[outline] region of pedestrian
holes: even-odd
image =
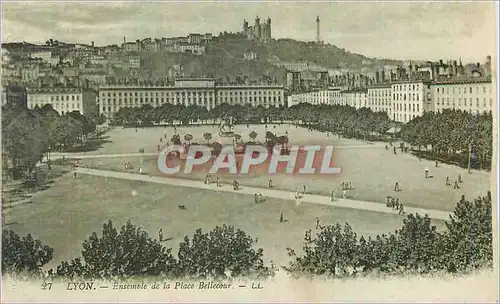
[[[394,191],[397,192],[399,192],[400,191],[399,184],[400,183],[396,182],[394,187]]]
[[[307,191],[306,185],[303,185],[303,195],[307,194],[306,193],[306,189]]]
[[[74,176],[75,180],[77,177],[77,173],[78,172],[74,171]]]
[[[255,192],[254,199],[255,204],[259,203],[259,200],[257,192],[256,194]]]
[[[140,167],[139,170],[139,174],[142,174],[143,172],[142,167]]]
[[[462,174],[458,174],[458,182],[461,183],[463,182],[461,175]]]
[[[435,165],[436,169],[438,166],[438,160],[436,160]]]
[[[320,222],[319,217],[316,217],[316,229],[320,228],[319,227]]]
[[[460,188],[459,185],[458,181],[456,180],[455,179],[454,188],[455,189],[459,189]]]
[[[283,214],[282,212],[280,215],[280,222],[282,223],[284,221]]]
[[[218,176],[217,177],[216,182],[216,186],[218,187],[222,186],[220,184],[220,180]]]
[[[404,208],[403,204],[400,204],[399,207],[399,215],[405,214],[404,213]]]
[[[460,201],[460,203],[464,203],[466,199],[465,200],[465,195],[462,195]]]
[[[159,237],[159,241],[162,242],[163,241],[163,237],[164,237],[162,229],[159,229],[158,235]]]
[[[335,192],[334,189],[331,193],[330,198],[331,196],[331,202],[335,202]]]
[[[345,182],[342,182],[341,184],[342,190],[345,190],[346,189],[345,184]]]
[[[394,155],[397,155],[396,147],[394,145],[393,150]]]
[[[385,146],[385,150],[388,150],[388,146],[386,144]]]
[[[446,186],[450,186],[450,180],[448,176],[446,178]]]
[[[347,191],[344,189],[343,191],[342,198],[345,199],[347,198]]]
[[[298,199],[299,197],[298,189],[296,186],[295,191],[295,198]]]
[[[425,177],[427,180],[429,173],[429,169],[426,167],[424,171],[425,171]]]
[[[164,138],[160,137],[160,141],[161,143],[163,139]]]
[[[273,188],[272,179],[269,179],[269,184],[268,182],[269,188]]]

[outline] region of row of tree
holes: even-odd
[[[478,169],[487,168],[491,168],[491,163],[493,147],[492,128],[493,119],[491,113],[475,114],[457,110],[445,110],[439,113],[427,112],[422,116],[414,119],[402,127],[401,134],[402,139],[420,149],[423,148],[429,152],[433,158],[452,159],[459,157],[458,161],[460,165],[467,166],[469,161],[469,153],[472,162]]]
[[[440,232],[432,225],[429,217],[409,214],[404,221],[401,229],[387,235],[378,235],[374,238],[358,237],[349,224],[322,227],[314,239],[305,238],[304,254],[298,255],[293,249],[289,249],[289,255],[295,259],[285,269],[293,274],[331,275],[341,277],[372,274],[425,274],[441,272],[454,273],[464,273],[485,267],[492,267],[493,256],[492,237],[492,220],[491,197],[489,192],[487,197],[480,197],[471,202],[464,199],[458,203],[444,231]]]
[[[213,278],[262,277],[272,276],[277,269],[272,265],[267,267],[263,261],[263,249],[253,249],[256,241],[243,231],[224,225],[204,234],[199,228],[190,240],[187,236],[180,244],[177,258],[157,240],[152,238],[144,231],[128,222],[118,231],[111,221],[103,225],[102,236],[94,232],[83,244],[82,257],[63,262],[55,269],[44,272],[43,267],[52,259],[53,249],[28,236],[21,237],[9,230],[4,231],[2,246],[2,274],[33,276],[47,275],[56,278],[102,278],[106,279],[157,276],[173,278]],[[492,266],[493,253],[492,236],[491,193],[484,197],[480,197],[471,202],[461,199],[443,232],[438,231],[427,216],[409,214],[404,221],[401,229],[387,235],[383,234],[372,238],[358,237],[348,223],[343,227],[339,224],[321,227],[314,238],[308,230],[304,242],[303,253],[299,254],[289,248],[289,254],[293,259],[284,269],[293,275],[325,275],[339,277],[374,274],[434,273],[439,272],[461,273]]]
[[[2,160],[4,172],[8,173],[14,178],[29,176],[34,168],[37,162],[42,161],[44,154],[51,151],[59,151],[73,146],[77,144],[82,145],[87,136],[96,130],[96,125],[93,119],[82,115],[77,110],[64,115],[59,115],[50,105],[46,105],[41,108],[37,107],[30,109],[24,107],[13,105],[6,105],[2,107]]]
[[[288,121],[301,122],[308,127],[324,131],[339,133],[359,138],[365,138],[369,135],[377,134],[382,136],[392,125],[386,113],[374,112],[367,108],[357,109],[349,106],[337,105],[313,105],[304,103],[288,107],[272,107],[266,108],[261,105],[254,107],[250,104],[240,105],[221,104],[208,111],[206,107],[193,105],[186,106],[182,105],[175,105],[167,103],[155,108],[150,105],[145,105],[135,108],[123,107],[114,116],[113,124],[126,126],[139,125],[149,125],[165,123],[170,124],[177,122],[188,124],[199,121],[207,123],[214,123],[221,118],[232,117],[233,123],[237,124],[271,122],[281,122]]]

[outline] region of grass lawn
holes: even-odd
[[[342,168],[342,174],[327,177],[315,175],[276,175],[271,177],[277,188],[293,191],[297,187],[301,191],[304,184],[310,192],[327,195],[333,190],[341,195],[341,182],[350,181],[355,188],[347,194],[354,199],[384,203],[388,195],[397,197],[404,205],[452,211],[463,194],[470,200],[479,195],[485,195],[490,188],[490,172],[473,171],[469,175],[466,170],[455,166],[442,164],[437,169],[432,161],[420,160],[409,154],[394,154],[390,149],[386,151],[383,143],[370,143],[349,139],[341,139],[318,132],[287,125],[269,125],[268,129],[276,132],[277,135],[282,135],[288,130],[291,145],[333,145],[337,147],[334,152],[334,164]],[[148,153],[156,152],[157,146],[160,142],[160,138],[165,134],[170,138],[174,132],[172,128],[159,127],[143,129],[114,129],[107,133],[110,141],[97,151],[87,152],[93,154],[136,153],[141,147]],[[232,138],[218,138],[216,126],[197,126],[195,127],[179,127],[178,131],[182,138],[187,133],[194,135],[193,142],[204,143],[203,132],[212,132],[213,140],[231,145]],[[141,166],[139,158],[103,158],[101,168],[124,171],[124,162],[129,161],[137,168]],[[243,185],[266,187],[270,176],[266,174],[251,174],[236,177]],[[258,134],[257,141],[264,141],[265,125],[252,125],[248,128],[244,125],[239,125],[234,129],[245,141],[249,140],[248,134],[254,129]],[[160,176],[157,168],[156,157],[144,157],[142,166],[145,172]],[[452,185],[457,178],[460,173],[463,180],[458,190],[445,186],[446,176],[450,177]],[[205,177],[204,173],[186,175],[180,173],[180,177],[200,179]],[[90,167],[97,167],[98,159],[85,159],[84,163]],[[235,175],[220,175],[222,182],[231,182]],[[424,167],[429,168],[433,178],[424,179]],[[403,191],[396,193],[393,190],[396,180]]]
[[[103,223],[110,219],[119,227],[129,219],[134,224],[144,228],[153,237],[157,237],[158,228],[163,228],[165,237],[174,239],[164,242],[165,246],[172,247],[176,256],[179,242],[187,235],[191,236],[198,227],[205,231],[226,223],[242,229],[258,240],[258,246],[264,248],[265,261],[273,260],[278,265],[285,265],[288,260],[286,248],[290,246],[300,251],[306,229],[315,229],[316,217],[320,217],[321,225],[348,221],[359,235],[372,235],[390,232],[400,227],[403,218],[395,215],[307,204],[296,206],[295,202],[271,199],[259,205],[253,204],[253,197],[236,193],[222,193],[198,189],[178,188],[156,184],[83,175],[75,179],[69,174],[59,179],[49,190],[39,193],[31,204],[14,208],[7,216],[6,221],[11,229],[22,235],[29,233],[55,249],[54,260],[48,265],[53,268],[62,260],[68,260],[80,255],[82,242],[93,232],[100,233]],[[288,221],[284,223],[278,222],[281,212]],[[179,204],[185,205],[186,210],[178,209]],[[443,222],[435,221],[439,228]]]

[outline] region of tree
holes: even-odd
[[[29,234],[23,237],[21,237],[11,230],[9,229],[3,231],[2,246],[2,274],[15,274],[31,276],[41,275],[42,271],[42,267],[52,260],[53,254],[53,249],[46,245],[43,245],[40,240],[36,240]]]
[[[227,225],[223,225],[222,227],[218,226],[208,233],[202,233],[201,229],[196,230],[196,232],[193,236],[192,241],[186,236],[183,242],[180,243],[178,256],[179,268],[181,274],[189,277],[214,278],[238,277],[249,276],[264,277],[272,275],[273,271],[264,265],[263,260],[263,249],[260,248],[256,250],[252,248],[254,240],[243,231]]]
[[[212,140],[212,134],[210,133],[205,133],[204,132],[203,137],[207,142],[207,145],[211,144],[210,143],[211,138]]]
[[[175,260],[171,254],[171,249],[167,249],[161,245],[158,241],[151,238],[148,233],[133,225],[129,221],[121,227],[120,231],[113,227],[113,223],[110,221],[103,225],[102,235],[98,236],[95,232],[86,240],[84,240],[82,253],[84,264],[78,259],[69,262],[62,262],[53,273],[59,276],[74,277],[85,275],[94,278],[102,278],[107,279],[117,277],[122,278],[133,277],[156,276],[162,275],[171,276],[175,273]]]
[[[303,248],[304,252],[304,256],[298,256],[294,249],[287,248],[289,256],[294,259],[284,269],[290,273],[301,274],[344,276],[355,273],[360,264],[359,259],[359,250],[357,242],[357,237],[348,223],[345,224],[344,229],[338,223],[335,225],[330,225],[322,228],[313,241],[306,236],[304,239],[304,244]]]
[[[451,272],[467,271],[486,266],[491,267],[493,259],[492,234],[492,215],[491,194],[484,198],[478,198],[471,202],[464,200],[460,201],[457,205],[454,212],[450,217],[450,221],[446,223],[447,230],[444,237],[446,241],[444,260],[447,265],[447,270]]]

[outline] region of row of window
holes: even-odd
[[[80,95],[51,95],[49,98],[50,101],[79,101],[80,99]],[[34,99],[38,99],[36,97],[40,98],[41,99],[45,99],[45,96],[41,96],[31,95],[33,96],[28,96]]]
[[[450,106],[450,98],[437,98],[436,100],[436,104],[437,106],[441,105],[445,105]],[[487,98],[483,98],[483,102],[482,105],[483,107],[487,107]],[[476,107],[480,107],[480,98],[476,98]],[[472,107],[473,102],[473,98],[469,98],[469,107]],[[458,106],[462,106],[462,99],[458,97]],[[463,105],[467,107],[467,98],[463,98]],[[451,101],[452,106],[455,107],[455,99],[454,97]],[[492,105],[492,98],[490,98],[489,101],[489,106],[491,109]]]
[[[405,113],[407,109],[406,104],[394,104],[394,111],[405,111]],[[415,111],[418,112],[420,111],[419,104],[408,104],[408,111],[415,112]]]
[[[417,93],[416,95],[415,93],[409,94],[411,93],[405,94],[400,93],[398,94],[394,93],[393,95],[393,99],[398,101],[401,100],[407,100],[407,94],[408,96],[408,100],[411,101],[419,101],[419,95],[421,95]]]
[[[157,103],[162,103],[162,104],[166,102],[175,103],[176,100],[182,102],[195,102],[201,101],[202,103],[206,100],[209,102],[213,102],[213,98],[193,98],[189,97],[185,98],[161,98],[131,98],[133,97],[128,98],[124,97],[123,100],[119,97],[118,99],[114,98],[103,99],[102,102],[104,104],[108,103],[119,104],[131,104],[140,102],[141,103],[150,103],[148,102]],[[259,96],[251,97],[252,96],[244,98],[230,97],[218,97],[219,102],[226,102],[224,103],[233,102],[258,102],[262,101],[267,102],[281,102],[281,96]]]
[[[54,109],[68,109],[79,110],[80,108],[80,104],[78,103],[70,103],[72,104],[66,103],[61,103],[63,104],[57,103],[51,103],[47,102],[39,101],[40,102],[30,103],[31,108],[35,108],[36,106],[41,107],[42,107],[47,104],[51,104]]]
[[[401,91],[416,90],[420,90],[421,86],[421,84],[405,84],[403,85],[394,85],[393,88],[394,91]]]
[[[467,93],[472,94],[473,92],[473,87],[463,87],[463,89],[459,87],[446,87],[446,91],[445,88],[441,88],[437,87],[436,90],[437,94],[450,94],[450,92],[454,94],[456,93],[460,93],[467,94]],[[487,86],[482,86],[482,91],[485,95],[487,92]],[[480,93],[480,91],[481,91],[479,86],[476,86],[476,93]],[[489,86],[489,93],[491,93],[491,86]]]
[[[159,97],[170,96],[182,96],[186,95],[197,96],[206,96],[208,95],[213,96],[215,92],[211,91],[189,91],[167,92],[144,92],[122,92],[112,92],[101,92],[101,98],[106,96],[108,97],[125,96],[123,97],[132,96],[138,96],[142,97],[153,96]],[[235,96],[260,95],[281,95],[282,91],[271,91],[265,90],[263,91],[219,91],[220,95],[231,96]]]
[[[386,97],[390,96],[391,90],[387,90],[379,91],[381,90],[377,90],[373,91],[368,91],[368,96],[373,96]]]

